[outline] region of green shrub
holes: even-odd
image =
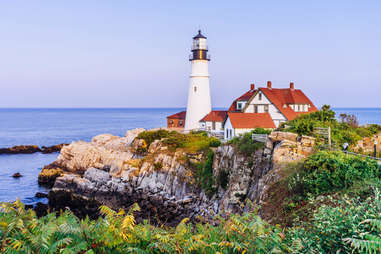
[[[147,147],[156,140],[163,140],[163,144],[169,147],[169,149],[173,151],[179,148],[185,148],[189,152],[194,152],[205,151],[209,149],[209,147],[218,147],[221,143],[217,138],[213,137],[208,137],[207,132],[192,132],[188,134],[185,134],[174,131],[159,130],[157,131],[145,131],[139,134],[137,138],[146,140]]]
[[[147,146],[148,148],[150,144],[156,140],[160,140],[161,139],[169,136],[170,132],[166,130],[159,130],[155,131],[145,131],[138,134],[137,138],[142,139],[146,142]],[[172,131],[171,134],[173,134]]]
[[[212,147],[217,147],[221,145],[221,141],[220,140],[216,138],[212,138],[209,143],[209,146]]]
[[[206,159],[204,162],[195,165],[197,169],[196,174],[196,179],[201,188],[204,189],[206,194],[210,197],[217,191],[215,187],[215,182],[213,174],[213,167],[212,169],[213,164],[214,152],[210,149],[207,154]]]
[[[272,130],[261,128],[257,128],[255,129],[250,133],[255,134],[265,134],[269,135],[272,131]]]
[[[248,132],[250,133],[245,133],[239,137],[235,137],[227,143],[233,145],[237,148],[238,152],[246,156],[250,156],[251,155],[256,151],[264,147],[264,144],[253,140],[252,137],[253,132]]]
[[[381,197],[379,191],[376,189],[374,194],[365,200],[361,200],[357,198],[339,197],[341,198],[331,196],[310,200],[311,203],[315,202],[324,203],[315,212],[311,221],[307,223],[305,222],[298,223],[294,228],[290,229],[287,236],[291,246],[299,246],[297,253],[381,253]]]
[[[309,194],[317,195],[328,192],[335,191],[350,187],[354,182],[366,179],[370,179],[379,176],[379,169],[376,161],[352,155],[348,155],[341,152],[321,151],[310,156],[304,163],[302,170],[290,177],[289,184],[291,190],[295,193],[305,196]]]
[[[338,122],[335,118],[335,112],[331,110],[329,106],[325,105],[322,110],[308,114],[302,115],[288,122],[281,124],[280,129],[284,131],[294,132],[300,135],[304,135],[313,136],[320,138],[325,138],[319,136],[314,133],[314,129],[317,127],[325,127],[323,128],[331,127],[331,134],[332,142],[341,148],[344,143],[347,143],[351,145],[355,144],[358,141],[365,137],[369,137],[380,132],[381,130],[381,126],[375,124],[361,127],[357,126],[357,124],[353,124],[353,121],[349,122]]]

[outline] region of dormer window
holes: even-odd
[[[243,109],[243,108],[245,104],[245,102],[237,102],[237,109],[239,110]]]
[[[287,105],[285,104],[284,103],[283,108],[287,108]]]

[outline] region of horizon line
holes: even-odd
[[[186,107],[0,107],[0,109],[186,109]],[[381,105],[380,107],[332,107],[331,105],[331,109],[381,109]],[[220,107],[216,106],[218,107],[211,107],[214,109],[229,109],[226,107]]]

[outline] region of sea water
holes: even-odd
[[[148,129],[166,126],[166,116],[185,110],[181,108],[123,109],[0,109],[0,148],[9,147],[17,145],[30,145],[47,146],[81,140],[90,141],[92,137],[99,134],[108,133],[119,136],[123,136],[127,130],[141,127]],[[59,153],[49,154],[36,153],[24,155],[0,155],[0,201],[12,201],[19,197],[25,204],[32,204],[41,201],[46,203],[46,199],[34,198],[36,192],[48,192],[46,188],[38,186],[37,180],[38,174],[42,167],[54,161]],[[370,123],[381,124],[381,108],[376,108],[340,108],[335,110],[338,115],[342,113],[353,114],[358,118],[361,124]],[[17,171],[24,176],[16,179],[11,176]]]

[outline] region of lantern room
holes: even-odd
[[[199,30],[197,35],[193,37],[192,53],[189,58],[190,61],[197,60],[205,60],[210,61],[210,57],[208,53],[207,54],[208,50],[206,39],[207,39],[203,34],[202,36],[201,30]]]

